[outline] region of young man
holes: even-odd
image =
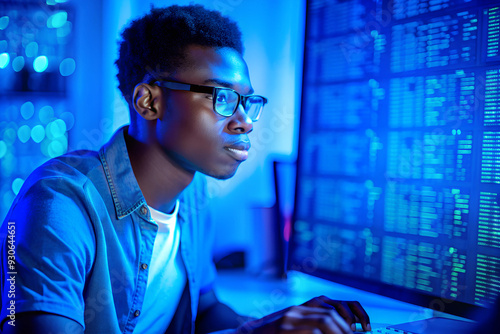
[[[172,333],[207,332],[224,329],[242,332],[267,333],[348,333],[356,317],[367,330],[369,319],[359,303],[334,301],[321,297],[260,319],[248,322],[217,300],[212,288],[216,271],[210,257],[211,224],[205,212],[207,205],[202,174],[221,179],[230,178],[247,156],[250,145],[248,137],[267,99],[253,93],[246,64],[242,57],[243,50],[240,33],[235,23],[215,12],[193,5],[153,9],[145,16],[133,22],[124,31],[117,62],[119,86],[130,107],[132,123],[118,131],[110,141],[97,152],[73,152],[52,160],[37,169],[26,181],[1,227],[2,252],[1,315],[4,333]]]

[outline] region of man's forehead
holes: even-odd
[[[213,85],[227,87],[239,90],[244,90],[243,94],[252,90],[247,66],[241,55],[237,51],[230,48],[213,48],[197,46],[190,46],[186,48],[185,57],[186,65],[176,73],[176,77],[181,76],[194,84]]]

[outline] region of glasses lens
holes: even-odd
[[[227,117],[231,116],[236,108],[238,101],[238,94],[234,91],[229,89],[225,89],[220,88],[217,91],[215,102],[215,111],[221,115]]]
[[[259,119],[262,109],[264,102],[263,98],[259,96],[251,96],[247,98],[245,105],[245,111],[250,119],[253,121],[257,121]]]

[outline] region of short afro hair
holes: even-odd
[[[241,34],[237,24],[217,11],[209,10],[200,5],[179,6],[175,5],[165,8],[151,8],[150,12],[144,16],[131,22],[129,26],[124,29],[119,47],[119,56],[115,63],[118,69],[117,78],[119,82],[119,88],[126,100],[130,102],[134,87],[145,79],[149,73],[153,79],[158,72],[168,72],[172,73],[183,65],[185,48],[190,45],[197,45],[216,48],[223,47],[232,48],[243,55],[243,46]]]

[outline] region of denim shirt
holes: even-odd
[[[1,319],[11,320],[9,307],[14,303],[15,313],[31,311],[44,311],[70,318],[82,325],[87,333],[132,333],[139,317],[145,294],[148,270],[158,226],[151,218],[149,210],[132,170],[122,128],[113,137],[99,152],[87,151],[76,151],[48,161],[32,173],[22,187],[0,229],[1,264]],[[211,259],[211,241],[212,231],[206,210],[208,205],[203,177],[197,175],[191,184],[181,195],[178,219],[181,229],[181,252],[187,273],[191,311],[191,331],[193,331],[200,295],[211,289],[215,276],[215,268]],[[9,261],[9,249],[11,255],[15,255],[15,263]]]

